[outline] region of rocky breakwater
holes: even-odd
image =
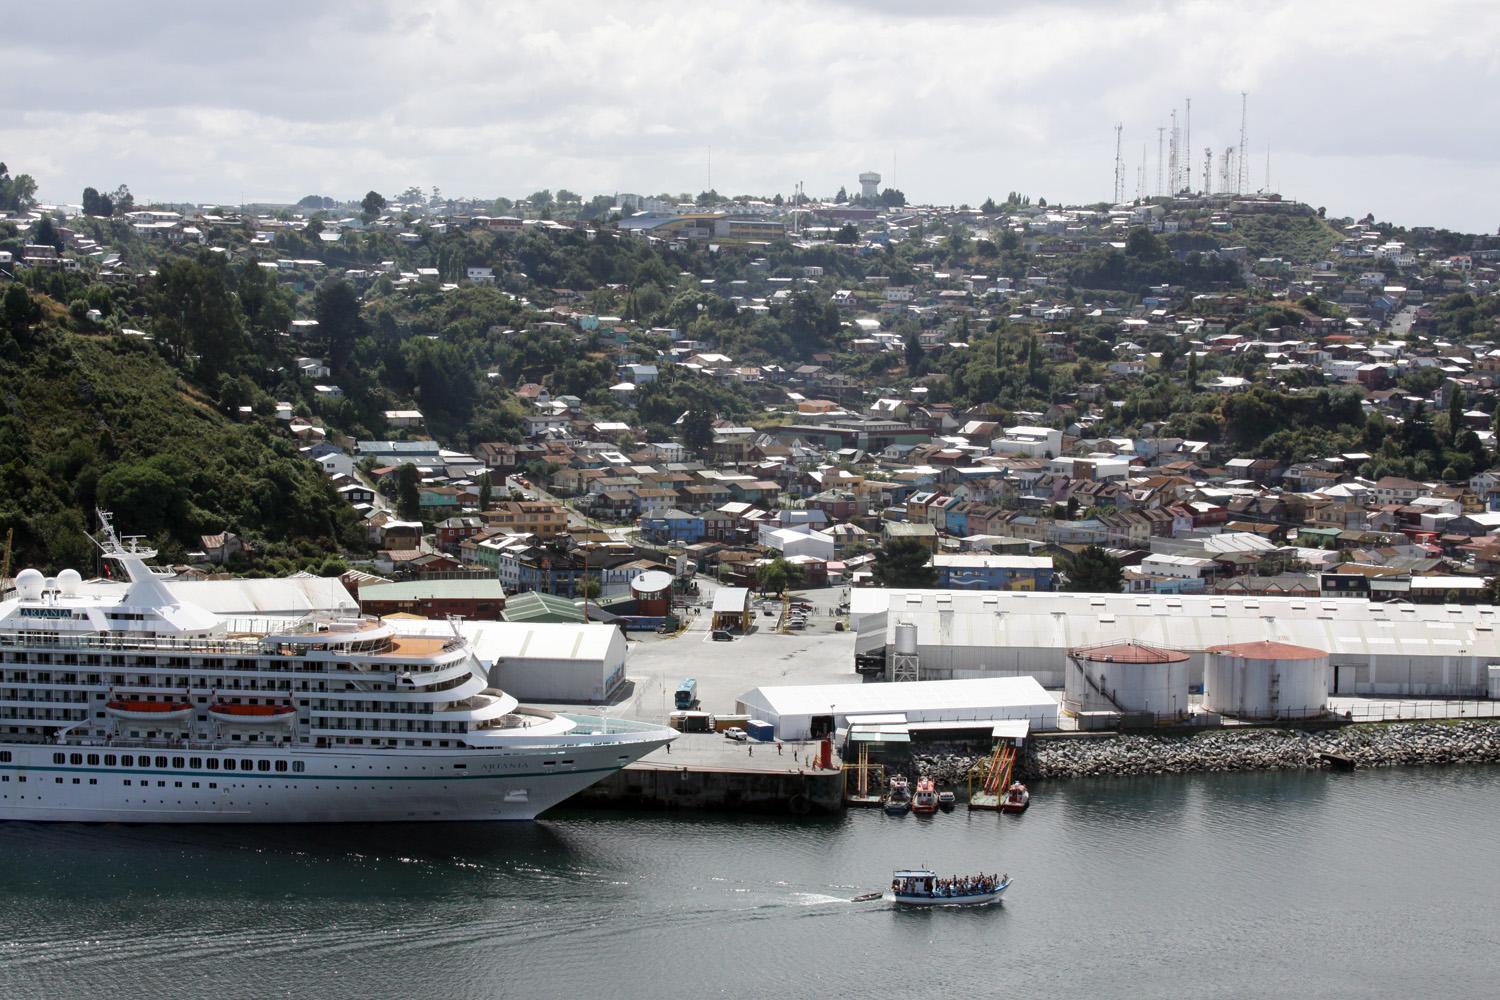
[[[1056,778],[1167,774],[1327,767],[1330,755],[1357,768],[1460,763],[1500,763],[1500,722],[1397,723],[1310,732],[1286,729],[1224,729],[1186,735],[1128,734],[1098,738],[1031,740],[1019,770],[1025,780]]]

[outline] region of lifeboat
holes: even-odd
[[[1016,781],[1010,785],[1000,804],[1000,811],[1010,813],[1018,813],[1023,812],[1029,807],[1030,799],[1030,792],[1023,783]]]
[[[115,718],[128,721],[161,724],[182,722],[190,719],[193,713],[193,705],[185,702],[161,702],[127,699],[115,699],[107,702],[106,707],[107,713]]]
[[[938,796],[932,778],[919,778],[911,806],[912,812],[918,815],[931,815],[937,812],[939,804]]]
[[[245,726],[263,726],[283,724],[296,718],[296,707],[289,705],[256,705],[217,703],[208,708],[207,713],[212,720],[222,724]]]

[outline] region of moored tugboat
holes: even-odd
[[[1018,813],[1023,812],[1029,807],[1030,799],[1030,792],[1023,783],[1016,781],[1010,785],[1000,804],[1000,811],[1010,813]]]
[[[936,813],[938,808],[938,796],[933,779],[928,778],[919,778],[911,807],[913,813],[919,815],[932,815]]]

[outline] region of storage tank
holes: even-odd
[[[1259,641],[1215,646],[1207,650],[1204,677],[1204,709],[1229,716],[1253,719],[1297,718],[1315,717],[1325,712],[1328,695],[1328,654],[1322,650],[1275,641]]]
[[[1069,666],[1065,675],[1063,708],[1075,714],[1093,712],[1145,713],[1164,719],[1185,718],[1189,711],[1189,655],[1179,651],[1153,647],[1134,642],[1122,642],[1069,650]]]
[[[670,613],[673,581],[672,575],[664,571],[656,570],[649,570],[638,575],[631,580],[630,587],[636,606],[636,614],[649,617],[664,616]]]
[[[903,655],[916,655],[918,651],[917,639],[918,635],[917,625],[910,623],[900,623],[895,626],[894,632],[895,644],[895,653]]]

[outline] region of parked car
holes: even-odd
[[[745,730],[739,727],[731,727],[723,731],[726,739],[737,742],[746,742],[749,737]]]
[[[721,629],[713,631],[712,635],[713,641],[733,641],[733,635],[728,630]]]

